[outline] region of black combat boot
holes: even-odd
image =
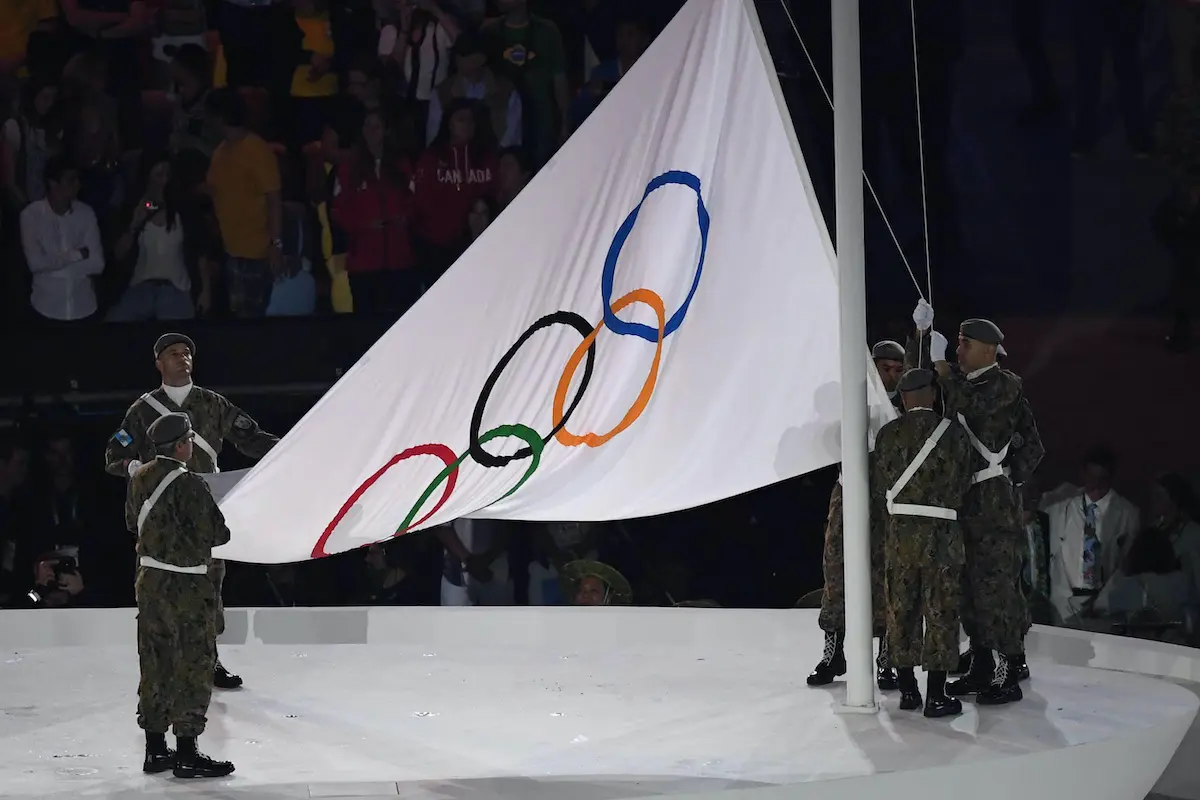
[[[197,749],[195,737],[177,737],[177,753],[173,773],[176,778],[184,779],[205,778],[217,778],[224,777],[234,772],[234,766],[231,762],[217,761],[201,753]]]
[[[231,690],[240,688],[243,684],[243,679],[239,676],[228,672],[221,663],[218,656],[215,662],[213,684],[215,688]]]
[[[1013,658],[1013,667],[1016,671],[1019,683],[1030,679],[1030,671],[1026,659],[1025,653],[1023,652]]]
[[[1023,696],[1015,657],[998,654],[993,679],[990,686],[978,693],[976,700],[977,705],[1002,705],[1021,700]]]
[[[972,650],[969,648],[960,654],[956,667],[948,673],[957,676],[966,674],[970,669]]]
[[[951,682],[946,688],[947,693],[952,696],[959,696],[975,694],[986,689],[991,685],[994,675],[995,666],[992,653],[989,649],[972,648],[970,667],[963,677],[956,681]]]
[[[959,699],[947,696],[946,691],[947,672],[943,671],[929,671],[927,675],[927,685],[926,698],[923,715],[927,718],[937,718],[962,714],[963,706]]]
[[[176,753],[167,746],[165,734],[145,731],[146,745],[143,772],[147,774],[158,774],[173,768],[176,760]]]
[[[844,675],[847,669],[843,646],[844,634],[825,631],[823,657],[807,678],[808,686],[823,686],[832,683],[836,677]]]
[[[876,659],[877,673],[877,686],[882,691],[894,691],[898,686],[896,672],[891,668],[888,645],[886,635],[879,636],[879,651]]]
[[[913,668],[909,667],[903,667],[898,670],[898,684],[901,695],[899,707],[902,710],[916,710],[922,707],[922,699]]]

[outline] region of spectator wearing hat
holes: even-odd
[[[632,589],[627,579],[617,570],[608,564],[591,560],[577,560],[564,565],[561,573],[565,586],[565,593],[570,599],[571,605],[580,606],[627,606],[632,604]]]
[[[444,109],[457,100],[479,100],[484,107],[491,125],[494,138],[501,148],[517,147],[522,143],[522,109],[520,95],[508,79],[498,75],[488,67],[481,39],[473,32],[465,32],[457,38],[453,48],[456,70],[455,74],[443,81],[431,95],[426,128],[426,142],[432,145],[441,127]]]
[[[228,441],[249,458],[262,458],[278,441],[278,437],[263,431],[252,418],[220,394],[192,384],[193,359],[196,351],[195,344],[187,335],[170,332],[158,338],[154,346],[155,364],[163,379],[162,387],[139,397],[127,411],[119,429],[109,440],[106,449],[106,471],[111,475],[133,477],[144,464],[155,458],[154,444],[147,432],[155,421],[172,413],[185,413],[190,419],[192,438],[196,446],[189,450],[186,466],[191,472],[208,473],[219,471],[218,460],[224,441]],[[225,574],[224,561],[213,560],[209,575],[217,594],[216,623],[218,636],[224,629],[224,609],[219,597]],[[238,688],[243,679],[227,672],[217,658],[213,683],[219,688]]]

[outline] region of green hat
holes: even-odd
[[[965,320],[960,326],[960,333],[963,337],[991,345],[1000,345],[1003,340],[1004,336],[999,327],[989,320],[976,318]]]
[[[560,577],[566,584],[565,593],[572,598],[577,591],[579,583],[586,577],[595,577],[607,586],[609,605],[630,605],[632,601],[632,591],[629,583],[625,577],[613,567],[598,561],[584,560],[575,560],[564,565]]]
[[[160,447],[175,443],[191,433],[192,427],[189,416],[181,411],[161,416],[149,426],[148,434],[153,444]]]
[[[875,360],[885,360],[905,361],[905,348],[897,342],[892,340],[882,340],[874,345],[872,349],[872,358]]]
[[[935,381],[935,375],[932,370],[920,368],[914,368],[905,372],[898,383],[898,390],[902,392],[909,392],[916,391],[927,388],[933,385]]]
[[[687,601],[682,601],[675,603],[675,607],[684,608],[684,607],[693,608],[723,608],[720,604],[712,600],[691,600]]]
[[[165,333],[156,340],[154,347],[154,355],[156,360],[160,357],[162,352],[172,345],[181,343],[186,345],[194,358],[196,351],[196,347],[194,341],[189,337],[183,334],[177,333]]]

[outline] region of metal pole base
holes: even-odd
[[[842,704],[836,704],[833,709],[835,714],[844,715],[870,715],[879,713],[881,710],[881,706],[875,702],[867,706],[853,706]]]

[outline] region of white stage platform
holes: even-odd
[[[1198,696],[1170,681],[1115,669],[1193,680],[1200,676],[1200,652],[1051,628],[1031,635],[1032,681],[1019,705],[968,710],[956,720],[931,720],[897,709],[897,695],[884,696],[878,715],[836,715],[845,688],[809,689],[803,680],[819,655],[821,639],[812,610],[375,608],[232,610],[222,659],[248,681],[245,690],[216,694],[202,749],[237,763],[238,771],[227,780],[186,782],[140,774],[142,737],[133,720],[137,675],[133,610],[3,612],[0,619],[0,795],[7,797],[135,798],[186,795],[244,800],[322,797],[394,797],[455,800],[623,800],[638,797],[810,798],[1140,800],[1153,788],[1196,716]]]

